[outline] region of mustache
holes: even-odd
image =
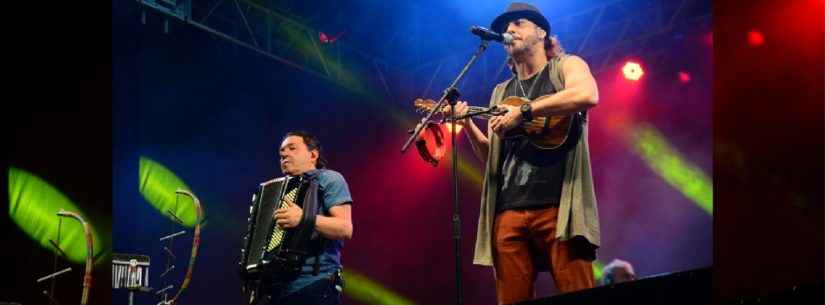
[[[521,34],[514,32],[506,32],[511,35],[511,36],[514,40],[518,39],[519,40],[523,40],[524,38]]]

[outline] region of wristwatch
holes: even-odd
[[[526,103],[520,106],[520,110],[522,115],[522,121],[526,122],[531,121],[532,121],[533,117],[532,116],[532,107],[530,103]]]

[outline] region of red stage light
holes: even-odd
[[[749,45],[753,47],[757,47],[763,45],[765,41],[764,36],[761,31],[754,30],[752,30],[748,32],[747,37]]]
[[[330,36],[323,32],[319,32],[319,41],[322,43],[330,44],[335,42],[345,33],[343,32],[338,33],[334,36]]]
[[[624,66],[622,69],[624,75],[627,79],[635,81],[639,80],[644,74],[644,70],[642,68],[639,64],[635,62],[629,61]]]
[[[678,73],[679,81],[683,83],[688,83],[691,81],[691,77],[690,74],[684,71],[681,71]]]

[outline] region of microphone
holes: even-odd
[[[471,33],[479,37],[483,40],[494,40],[503,44],[507,45],[511,44],[513,40],[513,36],[508,33],[498,33],[480,26],[472,26],[470,29]]]

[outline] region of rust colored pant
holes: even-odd
[[[537,276],[537,271],[549,270],[558,290],[563,293],[594,287],[594,279],[591,262],[594,257],[592,249],[588,247],[586,242],[576,239],[561,241],[555,239],[558,207],[527,210],[504,210],[496,216],[494,227],[494,255],[495,275],[498,304],[510,304],[535,298],[534,284]]]

